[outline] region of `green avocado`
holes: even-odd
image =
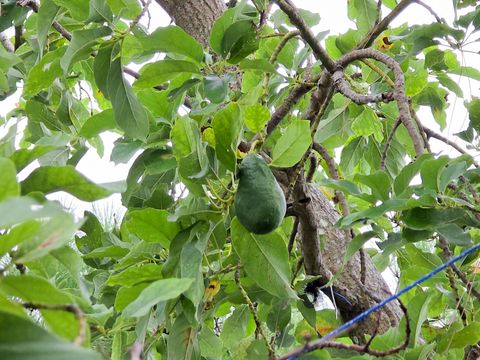
[[[281,223],[284,217],[286,210],[286,201],[282,190],[276,180],[273,174],[263,159],[258,155],[251,154],[246,156],[242,161],[239,167],[238,175],[239,181],[235,197],[235,209],[237,217],[240,223],[249,231],[256,234],[264,234],[269,233],[276,229]]]

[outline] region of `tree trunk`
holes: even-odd
[[[338,221],[339,216],[334,207],[317,188],[303,181],[299,181],[294,192],[295,210],[299,215],[300,221],[299,232],[300,244],[304,260],[306,273],[310,275],[321,275],[324,284],[340,270],[347,245],[351,238],[349,232],[338,229],[333,225]],[[369,257],[366,254],[362,271],[361,256],[358,252],[350,260],[337,280],[333,283],[333,292],[341,296],[335,298],[337,306],[342,316],[346,320],[350,319],[371,307],[381,300],[390,295],[389,288]],[[176,23],[205,46],[207,46],[211,27],[215,19],[219,17],[225,9],[224,3],[219,0],[155,0],[163,7]],[[357,335],[381,333],[398,324],[402,314],[399,303],[393,302],[388,304],[360,324],[352,333]],[[324,248],[322,249],[320,237],[324,238]],[[361,283],[364,278],[366,283]]]
[[[155,0],[161,6],[162,6],[176,24],[192,36],[205,47],[209,47],[209,41],[210,31],[215,20],[222,14],[226,7],[223,1],[219,0]]]

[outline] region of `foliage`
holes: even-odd
[[[278,355],[303,345],[307,340],[334,329],[340,323],[331,308],[316,312],[304,288],[310,280],[299,266],[300,249],[287,250],[294,225],[293,217],[286,217],[279,228],[266,235],[251,234],[236,220],[233,203],[239,161],[249,152],[269,153],[273,170],[303,165],[314,141],[322,145],[331,156],[338,155],[340,178],[333,177],[324,160],[317,169],[299,168],[334,202],[333,190],[344,192],[351,211],[337,222],[339,227],[358,233],[340,258],[344,265],[368,240],[374,239],[380,250],[368,249],[379,272],[391,266],[399,275],[399,286],[407,285],[442,263],[447,251],[435,246],[438,240],[446,241],[454,253],[480,240],[479,199],[480,172],[469,155],[454,157],[425,154],[416,159],[413,143],[404,127],[394,131],[382,170],[382,153],[399,113],[393,102],[358,105],[337,92],[333,97],[316,129],[305,120],[312,94],[307,94],[267,137],[266,124],[294,87],[320,71],[322,64],[312,59],[311,49],[295,36],[277,48],[291,24],[285,14],[275,7],[269,22],[259,29],[259,13],[268,7],[265,1],[241,2],[224,13],[213,25],[209,49],[203,49],[195,39],[174,24],[149,33],[138,21],[143,9],[138,0],[42,0],[37,13],[10,0],[1,0],[0,31],[23,27],[21,42],[13,53],[0,46],[0,96],[4,100],[21,88],[22,99],[3,121],[3,134],[0,145],[0,357],[24,359],[134,359],[139,345],[145,359],[265,359],[273,349]],[[406,76],[406,93],[414,110],[426,105],[441,128],[448,126],[446,111],[452,96],[465,96],[455,80],[458,74],[480,81],[480,71],[462,64],[457,53],[480,26],[480,8],[473,1],[453,1],[459,12],[454,25],[443,22],[387,29],[373,45],[398,62]],[[407,359],[440,359],[463,358],[464,349],[480,341],[480,307],[471,290],[479,287],[472,279],[478,272],[477,253],[458,266],[468,282],[450,273],[437,275],[424,286],[404,295],[412,327],[410,346],[399,355]],[[102,133],[107,131],[119,134],[111,158],[118,163],[134,160],[124,184],[95,184],[75,168],[89,147],[103,154]],[[89,203],[120,191],[126,213],[118,227],[106,229],[92,212],[79,219],[47,195],[61,190]],[[357,27],[324,39],[329,56],[337,58],[353,49],[376,23],[377,5],[374,0],[349,1],[348,16]],[[364,61],[344,71],[351,87],[360,93],[376,95],[389,90],[390,70],[383,64]],[[465,102],[471,123],[458,135],[470,149],[478,150],[480,127],[480,99],[474,95]],[[372,349],[387,350],[404,341],[404,323],[373,339]],[[311,359],[371,358],[368,354],[324,348],[303,357]],[[301,11],[308,26],[322,25],[319,15]],[[124,68],[134,63],[142,65],[139,75]],[[395,1],[384,1],[385,9],[395,7]],[[51,26],[53,21],[66,32],[60,33]],[[132,84],[126,73],[138,77]],[[345,335],[338,341],[351,343]]]

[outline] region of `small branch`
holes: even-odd
[[[83,312],[78,305],[74,304],[38,304],[32,303],[26,302],[28,303],[21,303],[24,308],[35,310],[57,310],[64,311],[72,313],[79,322],[78,329],[78,334],[74,340],[74,344],[80,346],[85,342],[86,336],[87,325],[86,318]]]
[[[147,0],[143,5],[142,11],[141,12],[130,24],[129,29],[127,33],[131,32],[135,26],[137,26],[141,19],[148,11],[148,9],[152,1],[153,0]]]
[[[70,41],[72,37],[71,33],[66,29],[58,22],[54,20],[52,23],[53,28],[57,30],[63,37]],[[31,0],[18,0],[16,4],[22,7],[26,7],[26,6],[30,8],[36,13],[38,13],[39,7],[37,3],[35,1]]]
[[[1,32],[0,35],[0,42],[5,49],[6,50],[11,53],[13,53],[15,50],[14,46],[11,42],[9,38],[5,33]]]
[[[413,0],[402,0],[392,11],[371,30],[358,44],[355,49],[362,49],[370,47],[375,39],[385,30],[386,30],[392,21],[406,8],[415,1]]]
[[[292,231],[290,235],[288,246],[288,251],[289,255],[291,254],[295,241],[297,233],[298,233],[298,229],[300,221],[299,217],[295,217],[295,220],[293,226]]]
[[[402,121],[398,118],[397,118],[389,135],[385,143],[385,144],[381,157],[380,168],[381,170],[385,170],[387,154],[388,154],[388,150],[393,140],[396,131],[400,125]]]
[[[307,25],[300,14],[295,6],[288,1],[284,0],[275,0],[275,1],[283,12],[288,16],[292,24],[295,25],[300,32],[303,38],[309,45],[311,47],[316,58],[321,61],[323,65],[328,71],[332,73],[336,70],[336,66],[335,62],[328,54],[323,48],[320,43],[311,30]]]
[[[253,316],[256,327],[256,334],[257,338],[261,338],[264,340],[268,350],[270,359],[274,359],[275,357],[274,351],[272,347],[264,333],[262,328],[262,324],[258,316],[257,310],[255,306],[251,300],[249,296],[243,287],[240,280],[240,274],[241,270],[239,265],[235,273],[235,281],[240,292],[242,296],[246,302]]]
[[[469,155],[467,151],[462,148],[456,143],[454,141],[450,140],[447,138],[424,126],[423,125],[423,130],[426,134],[429,137],[434,138],[445,143],[446,144],[450,146],[456,150],[460,153],[465,155]],[[474,161],[473,163],[476,168],[480,167],[480,164]]]
[[[420,0],[414,0],[414,2],[423,7],[435,18],[438,23],[444,23],[445,21],[434,11],[432,7],[425,3]]]
[[[314,176],[318,165],[318,161],[317,157],[315,153],[311,153],[309,157],[310,162],[309,167],[309,169],[305,179],[307,183],[311,182]]]
[[[291,109],[299,100],[299,99],[313,88],[315,83],[319,80],[319,76],[315,77],[295,86],[272,115],[267,125],[267,135],[271,134],[278,125]]]
[[[273,65],[277,59],[279,54],[288,42],[288,41],[294,37],[299,35],[301,33],[297,30],[294,30],[289,32],[284,35],[279,43],[274,50],[270,57],[269,62]],[[270,73],[267,72],[263,81],[264,95],[265,103],[267,98],[268,90],[268,85],[270,78]]]

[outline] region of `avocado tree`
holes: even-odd
[[[478,149],[480,125],[479,70],[463,62],[463,54],[478,51],[479,7],[471,0],[451,0],[452,23],[438,17],[435,7],[417,0],[348,0],[348,14],[332,14],[324,0],[318,14],[297,8],[296,1],[146,0],[0,0],[0,94],[2,100],[20,94],[19,102],[2,121],[0,152],[0,359],[369,359],[375,357],[418,359],[476,359],[480,354],[480,298],[478,253],[473,253],[372,313],[331,341],[316,340],[390,296],[391,288],[407,286],[480,240],[480,173],[474,156]],[[106,132],[117,134],[111,161],[131,164],[125,182],[96,184],[76,168],[89,149],[103,156]],[[49,195],[62,190],[87,203],[119,193],[126,212],[119,223],[103,224],[96,213],[86,211],[80,219]],[[453,104],[467,111],[469,119],[454,139],[440,133],[450,125],[446,109]],[[353,27],[336,36],[328,33],[320,18],[329,16],[350,18]],[[425,24],[392,26],[392,21],[411,6],[425,13]],[[160,6],[170,15],[173,25],[151,29],[151,9]],[[433,153],[429,140],[441,142],[449,155]],[[473,82],[468,95],[458,83],[459,77]],[[424,125],[435,122],[440,131]],[[389,270],[388,283],[381,275]]]

